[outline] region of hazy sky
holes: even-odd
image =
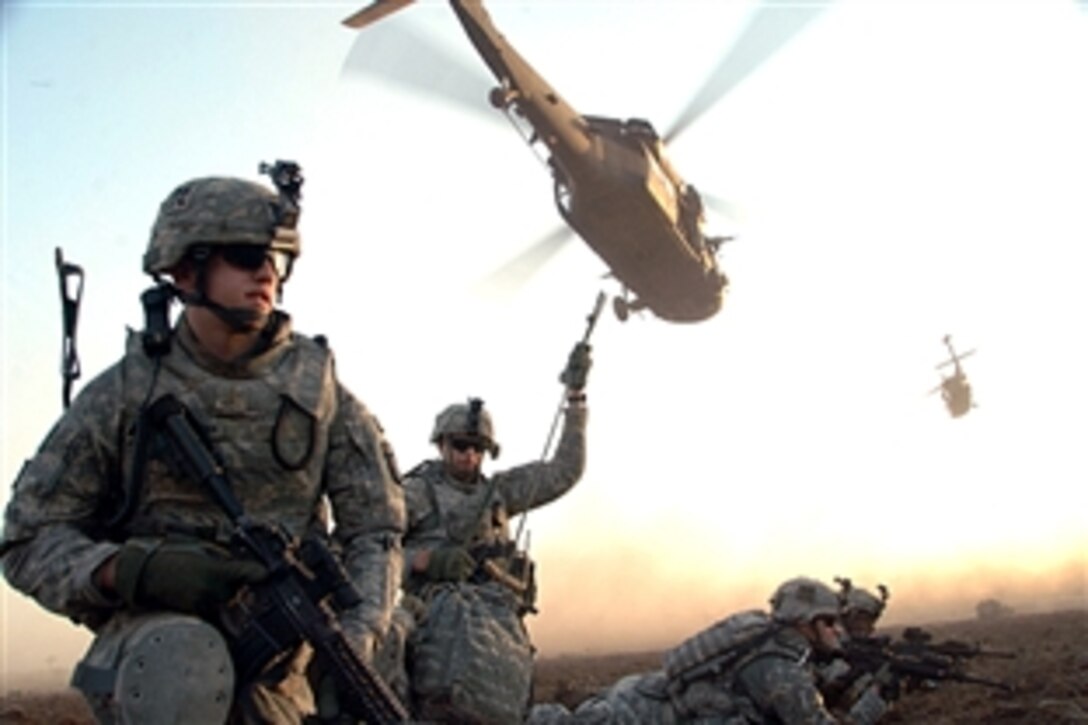
[[[666,129],[754,18],[782,31],[801,12],[813,19],[676,139],[670,155],[685,179],[744,208],[741,220],[710,217],[709,231],[738,235],[721,256],[732,285],[722,312],[706,323],[674,326],[646,316],[621,324],[606,312],[594,337],[588,469],[573,493],[527,520],[543,593],[531,627],[543,653],[666,643],[738,607],[762,606],[776,583],[797,573],[890,585],[890,618],[909,619],[928,607],[963,617],[980,598],[996,596],[1024,610],[1084,603],[1088,544],[1088,428],[1086,242],[1088,10],[1071,0],[925,2],[841,0],[820,8],[706,0],[494,1],[488,5],[498,27],[577,110],[597,115],[643,117]],[[561,390],[556,378],[599,289],[617,292],[601,261],[576,239],[514,295],[481,296],[478,282],[558,224],[546,168],[486,100],[487,76],[446,3],[424,1],[358,34],[339,25],[353,3],[199,2],[173,3],[10,2],[3,4],[2,475],[1,497],[60,411],[60,312],[52,249],[85,267],[87,277],[78,342],[86,382],[121,353],[125,325],[140,326],[141,257],[158,202],[181,180],[212,173],[256,177],[258,162],[294,158],[304,169],[303,255],[284,299],[300,330],[329,336],[343,381],[380,417],[405,469],[432,453],[427,441],[434,414],[450,402],[481,395],[495,416],[503,454],[491,469],[539,457]],[[86,634],[2,585],[3,669],[69,666],[88,640]],[[980,407],[953,421],[934,394],[944,335],[975,354],[965,361]],[[388,68],[430,71],[436,91],[461,92],[461,66],[476,74],[476,98],[463,105],[388,81]]]

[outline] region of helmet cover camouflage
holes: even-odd
[[[489,451],[494,459],[498,457],[500,448],[495,439],[493,422],[489,412],[483,408],[483,401],[477,398],[470,398],[468,403],[457,403],[449,405],[436,416],[435,423],[429,442],[438,444],[444,436],[454,435],[477,436],[487,441]]]
[[[809,622],[823,615],[838,619],[840,611],[840,601],[836,592],[829,586],[813,578],[798,577],[785,582],[778,587],[770,599],[773,620],[784,623]]]
[[[293,225],[293,217],[284,211],[283,203],[278,194],[260,184],[242,179],[225,177],[205,177],[188,181],[175,188],[161,204],[143,260],[143,268],[146,273],[156,275],[168,272],[183,259],[194,245],[223,245],[246,244],[269,246],[271,251],[280,251],[296,258],[300,253],[300,237]]]
[[[860,613],[870,614],[873,618],[878,618],[885,608],[887,596],[887,590],[882,584],[879,588],[883,596],[879,598],[864,588],[851,587],[842,594],[842,610],[843,614]]]

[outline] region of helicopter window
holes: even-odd
[[[644,150],[648,173],[646,179],[646,187],[653,195],[658,203],[669,217],[675,220],[678,215],[678,206],[677,191],[671,179],[658,162],[657,158],[648,150]]]

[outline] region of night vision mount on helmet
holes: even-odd
[[[841,610],[843,614],[849,614],[857,612],[865,613],[877,618],[882,614],[890,594],[888,588],[883,584],[878,584],[876,588],[880,595],[879,597],[865,589],[854,586],[850,578],[836,577],[835,581],[840,587],[839,597],[841,604]]]
[[[161,277],[176,270],[178,264],[189,256],[197,265],[197,292],[186,297],[186,303],[206,306],[235,328],[244,329],[253,322],[252,312],[241,309],[227,309],[210,300],[206,295],[204,265],[214,247],[237,246],[263,248],[272,259],[278,278],[278,294],[282,294],[282,285],[289,277],[295,260],[301,253],[300,235],[296,229],[300,213],[302,176],[298,163],[277,160],[273,165],[261,162],[258,170],[271,176],[277,192],[255,182],[233,177],[203,177],[190,180],[176,187],[162,203],[152,228],[148,246],[143,259],[143,269],[156,280],[156,285],[142,293],[141,300],[145,313],[144,348],[152,356],[164,354],[169,347],[170,324],[169,307],[174,298],[180,296],[179,290]]]
[[[301,180],[294,163],[295,175],[280,167],[291,162],[278,162],[273,168],[263,164],[262,169],[279,172],[282,178],[273,177],[280,189],[278,194],[260,184],[243,179],[226,177],[206,177],[189,180],[175,188],[162,203],[153,227],[143,262],[144,271],[156,277],[169,272],[196,246],[252,245],[269,247],[269,251],[285,253],[293,259],[301,253],[300,238],[296,228],[299,215],[298,199]]]
[[[479,398],[471,398],[465,403],[457,403],[449,405],[436,416],[435,423],[429,442],[437,444],[446,436],[459,435],[478,437],[485,440],[492,458],[497,458],[501,448],[495,439],[493,422],[490,413],[483,408],[484,402]]]

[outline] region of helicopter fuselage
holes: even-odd
[[[700,321],[712,316],[721,308],[728,281],[717,265],[716,250],[724,238],[708,239],[702,234],[703,203],[694,187],[685,183],[665,156],[661,140],[648,122],[580,115],[517,52],[494,25],[481,0],[449,0],[469,40],[499,83],[490,95],[490,103],[531,126],[530,145],[543,144],[555,183],[555,200],[561,217],[601,258],[624,289],[623,310],[648,308],[661,319],[682,322]],[[350,27],[361,28],[413,2],[409,0],[376,0],[344,21]]]
[[[966,414],[972,407],[971,387],[965,376],[958,371],[956,375],[943,379],[941,387],[941,396],[949,412],[952,417],[960,417]]]
[[[958,355],[952,345],[950,335],[945,335],[942,341],[945,343],[951,358],[935,366],[939,370],[949,365],[953,365],[953,373],[948,376],[943,376],[939,388],[943,402],[953,418],[957,418],[966,414],[975,404],[973,400],[971,386],[961,365],[961,360],[973,354],[973,349]]]
[[[604,261],[618,281],[635,296],[633,308],[647,307],[660,318],[672,321],[700,321],[713,315],[721,308],[727,281],[701,231],[702,202],[694,188],[684,183],[663,153],[662,143],[648,122],[580,115],[521,57],[494,25],[479,0],[449,0],[473,45],[500,83],[491,95],[492,104],[523,117],[533,129],[533,141],[545,145],[554,177],[556,203],[562,217]]]

